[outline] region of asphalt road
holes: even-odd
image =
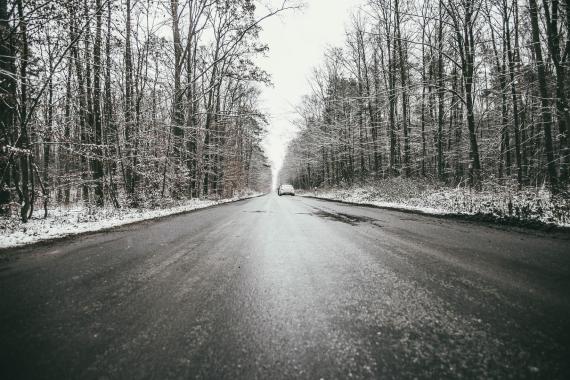
[[[454,378],[570,378],[570,236],[517,230],[297,197],[267,196],[50,244],[0,254],[0,379],[98,379],[181,378],[239,379]]]

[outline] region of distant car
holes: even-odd
[[[295,195],[295,191],[293,186],[288,184],[282,184],[284,185],[280,185],[278,189],[278,194],[279,196],[288,194],[293,196]]]

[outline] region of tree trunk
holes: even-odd
[[[95,185],[95,201],[96,205],[101,207],[104,205],[103,182],[103,156],[102,145],[103,141],[102,136],[101,99],[101,60],[102,26],[102,9],[101,0],[96,0],[96,31],[93,54],[94,78],[93,106],[94,122],[94,144],[95,142],[93,165],[93,178]]]
[[[2,203],[6,204],[10,202],[11,196],[9,190],[4,190],[10,186],[10,154],[8,147],[12,140],[11,136],[14,128],[14,112],[16,104],[16,69],[14,63],[13,31],[8,18],[8,0],[0,0],[0,72],[7,73],[0,76],[0,176],[0,189],[3,193],[3,199]]]
[[[563,186],[568,183],[570,166],[570,151],[567,131],[570,124],[570,108],[568,103],[566,83],[567,79],[568,81],[564,59],[569,59],[561,57],[560,40],[560,34],[558,29],[559,7],[559,0],[553,0],[549,1],[543,0],[543,4],[546,21],[547,40],[551,58],[555,68],[556,78],[556,111],[559,131],[560,161],[560,185]],[[565,55],[570,54],[568,50]],[[570,35],[565,37],[569,39]]]
[[[183,67],[182,47],[179,24],[178,4],[178,0],[171,0],[170,4],[171,8],[174,57],[174,83],[173,110],[172,124],[173,140],[173,154],[175,162],[175,182],[173,185],[173,192],[175,197],[179,197],[182,185],[182,180],[180,171],[182,162],[182,152],[184,133],[182,127],[184,122],[183,101],[183,93],[181,87],[181,75]]]
[[[22,0],[17,0],[18,15],[20,31],[21,48],[20,77],[20,110],[19,114],[20,128],[20,135],[16,145],[20,150],[21,191],[20,203],[21,205],[20,216],[23,223],[28,222],[28,213],[31,207],[30,198],[30,191],[29,189],[30,177],[34,174],[29,172],[30,164],[30,151],[27,127],[27,101],[27,86],[28,82],[27,75],[27,68],[29,60],[29,56],[27,32],[27,21],[24,16]]]
[[[133,68],[131,42],[131,0],[126,0],[125,56],[125,120],[124,131],[125,141],[126,167],[124,180],[125,184],[125,188],[131,204],[135,205],[137,202],[135,194],[136,170],[134,166],[134,155],[133,142],[134,138],[133,97]]]
[[[513,126],[515,137],[515,158],[517,169],[517,178],[519,189],[522,187],[523,181],[523,175],[521,149],[520,124],[519,117],[519,102],[515,79],[515,55],[512,48],[511,39],[511,35],[508,14],[507,0],[503,0],[503,12],[505,19],[504,23],[507,52],[509,76],[512,102],[513,106]]]
[[[475,44],[473,32],[474,25],[473,12],[473,0],[466,0],[465,5],[464,45],[464,56],[462,60],[462,68],[464,79],[464,84],[466,107],[470,146],[470,175],[471,185],[477,188],[480,187],[480,178],[481,166],[476,131],[473,96],[474,98],[473,87],[474,64],[475,50]]]
[[[438,83],[437,85],[438,89],[437,93],[438,97],[438,116],[437,139],[437,173],[440,180],[445,180],[445,165],[443,153],[443,138],[444,116],[444,99],[445,93],[443,55],[443,22],[442,5],[440,0],[439,7],[438,38],[438,59],[437,64],[438,70],[437,79]]]
[[[399,59],[399,65],[402,99],[402,124],[404,140],[404,172],[405,176],[410,176],[411,171],[410,160],[410,146],[408,106],[409,101],[407,85],[407,57],[404,49],[402,45],[402,41],[400,23],[401,22],[400,18],[399,1],[395,0],[395,13],[396,25],[395,23],[396,33],[397,51]]]
[[[558,184],[552,137],[552,117],[548,100],[549,96],[547,85],[546,71],[542,53],[539,24],[538,19],[538,13],[536,0],[529,0],[529,11],[531,23],[532,35],[532,42],[535,60],[537,67],[538,83],[541,106],[541,112],[544,134],[545,150],[547,162],[548,175],[551,187],[553,193],[558,193],[559,189]]]

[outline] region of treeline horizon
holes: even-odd
[[[260,143],[267,126],[266,118],[259,109],[260,86],[270,83],[268,74],[257,67],[253,59],[268,50],[259,38],[261,21],[290,8],[286,1],[279,8],[258,10],[251,0],[174,0],[159,2],[147,0],[70,0],[62,2],[47,0],[0,0],[0,149],[1,201],[4,212],[15,206],[24,222],[30,217],[36,204],[43,204],[47,215],[48,205],[66,204],[80,201],[95,206],[133,207],[156,203],[165,198],[227,197],[247,188],[265,190],[270,181],[270,169]]]
[[[570,155],[568,136],[570,121],[569,97],[570,93],[570,1],[532,0],[441,0],[433,2],[410,0],[370,0],[352,15],[344,46],[330,48],[311,79],[313,93],[308,93],[299,109],[299,134],[290,145],[281,176],[299,187],[330,186],[391,177],[428,178],[450,185],[466,185],[479,190],[485,182],[519,188],[546,184],[553,194],[566,193],[568,188]]]

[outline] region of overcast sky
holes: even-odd
[[[286,151],[286,144],[294,135],[293,121],[295,117],[294,108],[300,103],[302,96],[310,93],[308,81],[312,71],[321,62],[326,46],[339,46],[343,44],[345,28],[351,13],[361,2],[360,0],[306,0],[306,6],[300,11],[290,11],[283,15],[266,20],[262,25],[263,29],[261,39],[267,43],[270,49],[267,56],[258,60],[258,64],[273,77],[274,88],[263,88],[262,107],[270,116],[269,134],[263,144],[276,171],[280,168]],[[274,4],[281,1],[273,0]]]

